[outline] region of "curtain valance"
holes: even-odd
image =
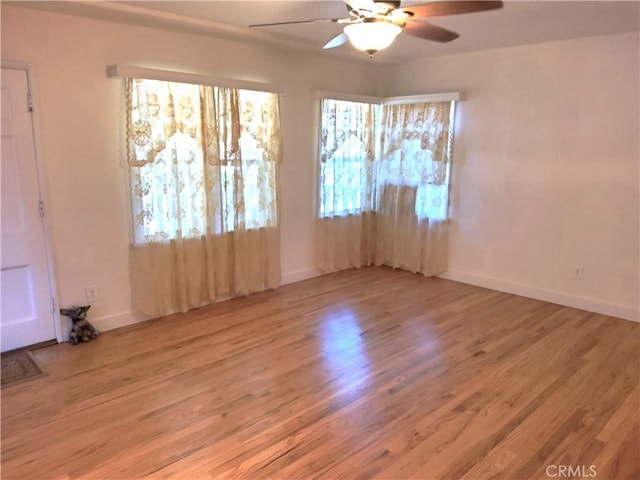
[[[421,150],[430,152],[432,160],[444,163],[448,162],[449,131],[451,102],[433,102],[418,104],[404,104],[384,105],[382,111],[380,137],[382,156],[389,156],[395,151],[403,149],[403,142],[412,141],[414,151],[417,147]]]

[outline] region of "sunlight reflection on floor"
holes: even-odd
[[[356,314],[349,308],[339,307],[327,314],[322,323],[320,332],[323,358],[333,381],[339,389],[348,388],[368,381],[371,369],[365,347],[365,342],[361,336],[362,330]]]

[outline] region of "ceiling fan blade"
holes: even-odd
[[[345,2],[349,11],[354,10],[358,11],[362,9],[362,10],[373,11],[375,8],[375,4],[374,0],[345,0]]]
[[[249,25],[249,27],[258,27],[275,26],[296,24],[315,23],[323,22],[328,23],[326,22],[335,23],[339,23],[343,20],[351,20],[349,19],[327,18],[321,18],[319,19],[312,19],[295,21],[277,22],[273,23],[257,24]]]
[[[332,39],[326,44],[324,45],[323,49],[329,49],[338,47],[342,45],[348,41],[348,38],[346,34],[342,33]]]
[[[418,17],[429,17],[450,15],[479,12],[503,8],[504,5],[502,1],[475,1],[439,1],[420,4],[400,9],[403,11],[412,14],[414,18]]]
[[[407,20],[402,30],[403,32],[413,36],[428,40],[444,43],[452,41],[459,37],[458,33],[446,29],[423,21],[417,21]]]

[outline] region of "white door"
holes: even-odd
[[[1,275],[0,279],[1,301],[1,352],[53,339],[55,335],[51,285],[49,281],[44,227],[41,211],[37,164],[30,109],[28,79],[26,70],[2,68],[1,83],[1,231]]]

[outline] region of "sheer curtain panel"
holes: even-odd
[[[450,148],[453,124],[454,102],[441,102],[383,105],[380,124],[375,123],[375,106],[353,102],[323,99],[322,103],[319,154],[319,213],[317,223],[317,267],[326,272],[373,264],[405,269],[428,276],[442,273],[446,268],[448,222],[447,218]]]
[[[373,258],[373,219],[372,215],[374,195],[375,121],[376,106],[365,103],[347,102],[329,99],[322,99],[319,151],[319,201],[318,218],[316,224],[316,239],[317,267],[324,272],[328,272],[370,264]]]
[[[377,163],[377,180],[379,187],[377,206],[375,264],[396,267],[431,276],[446,271],[448,222],[447,217],[449,165],[454,106],[454,102],[434,102],[427,103],[383,105],[380,130],[380,154]]]
[[[130,177],[133,235],[134,239],[131,249],[131,274],[133,306],[136,311],[156,315],[192,309],[216,300],[279,286],[280,276],[278,201],[278,166],[282,158],[282,143],[277,95],[269,93],[142,79],[127,79],[127,157]]]

